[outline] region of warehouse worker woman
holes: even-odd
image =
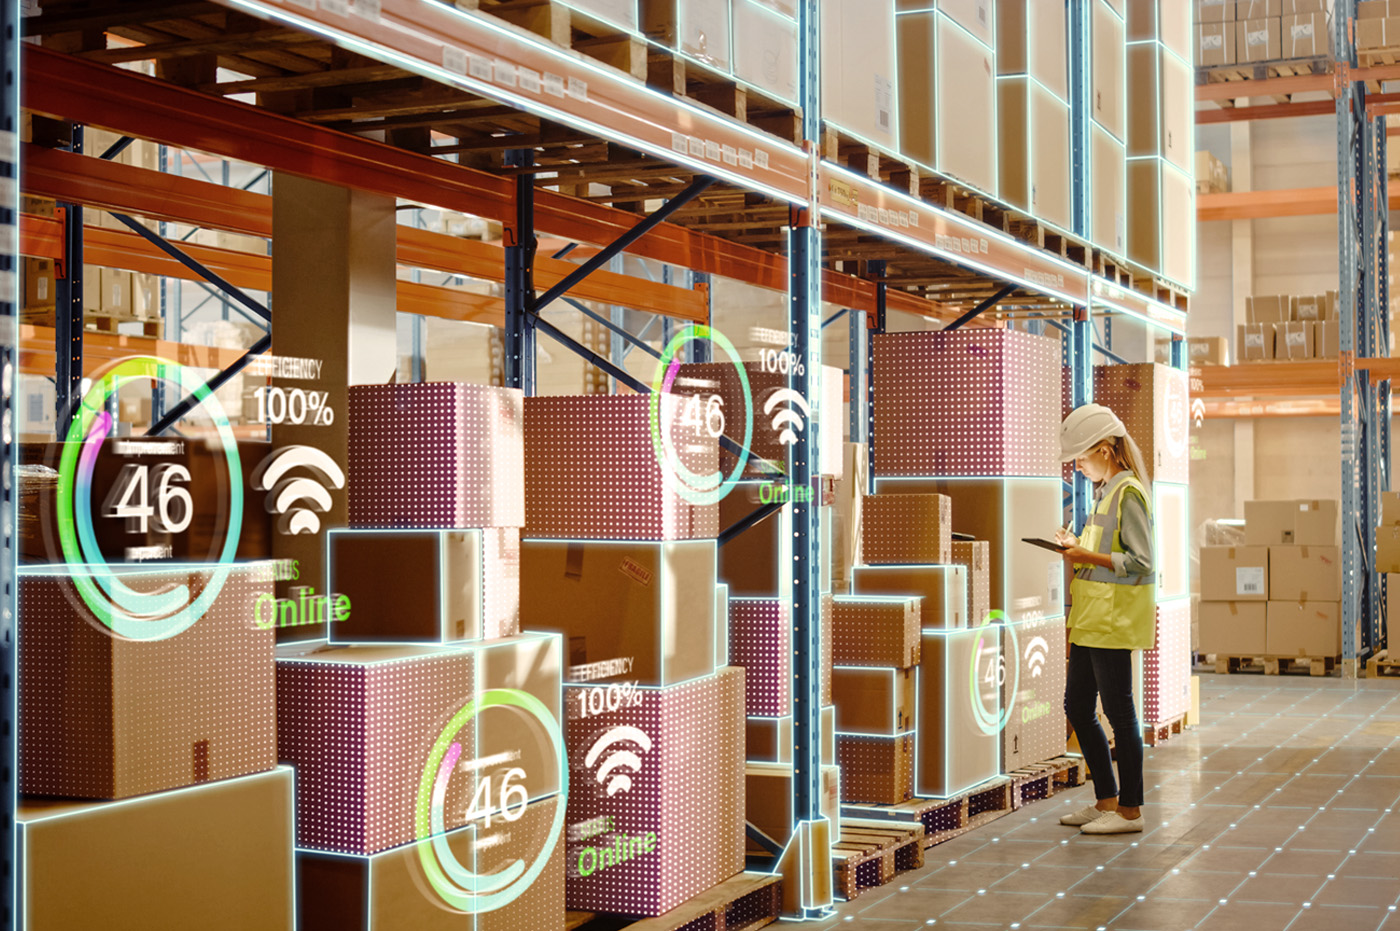
[[[1066,548],[1063,557],[1073,565],[1072,606],[1067,622],[1070,642],[1065,709],[1093,778],[1097,804],[1060,818],[1062,824],[1080,827],[1085,834],[1137,833],[1143,830],[1143,741],[1134,705],[1132,651],[1153,647],[1155,631],[1155,578],[1150,500],[1141,453],[1119,418],[1107,407],[1089,403],[1068,414],[1061,427],[1062,461],[1071,462],[1095,485],[1095,505],[1079,539],[1062,529],[1055,540]],[[1095,711],[1098,697],[1114,730],[1119,781],[1115,784],[1109,745]]]

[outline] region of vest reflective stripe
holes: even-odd
[[[1155,640],[1155,573],[1120,577],[1113,569],[1089,565],[1078,565],[1071,586],[1073,604],[1068,621],[1071,643],[1091,647],[1121,649],[1150,649]],[[1105,555],[1124,552],[1119,531],[1124,492],[1128,489],[1138,491],[1151,514],[1147,491],[1132,473],[1120,472],[1104,489],[1081,535],[1080,545],[1088,550]]]

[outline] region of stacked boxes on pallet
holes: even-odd
[[[1128,256],[1127,105],[1127,25],[1124,18],[1123,0],[1090,0],[1090,90],[1091,94],[1089,160],[1089,238],[1097,246],[1117,256]]]
[[[718,633],[716,612],[727,600],[716,596],[718,509],[713,502],[694,502],[680,492],[655,455],[647,396],[525,398],[525,528],[521,548],[521,625],[529,630],[562,630],[568,653],[564,675],[565,739],[571,777],[567,808],[567,906],[572,909],[640,915],[660,915],[743,870],[745,796],[743,761],[745,670],[722,664],[725,638]],[[691,471],[709,475],[719,466],[716,440],[682,421],[684,398],[660,396],[657,428]]]
[[[999,0],[997,7],[997,99],[1000,140],[999,197],[1011,206],[1063,230],[1072,226],[1069,196],[1071,163],[1067,24],[1064,8],[1031,0]]]
[[[297,769],[298,923],[303,928],[382,928],[408,921],[420,927],[560,928],[564,897],[563,793],[561,749],[563,643],[557,635],[519,632],[520,529],[524,522],[522,395],[518,390],[442,383],[350,387],[348,414],[351,452],[347,480],[350,527],[327,535],[328,582],[341,611],[328,623],[327,640],[283,644],[277,662],[279,753]],[[452,876],[498,872],[518,859],[527,864],[526,879],[494,890],[471,888]]]
[[[1337,292],[1330,291],[1319,295],[1286,295],[1252,296],[1246,299],[1247,323],[1239,325],[1237,353],[1240,361],[1294,360],[1311,358],[1334,359],[1338,355],[1339,321],[1337,313]]]

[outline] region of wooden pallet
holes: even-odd
[[[1366,677],[1373,678],[1400,676],[1400,658],[1390,658],[1387,650],[1381,650],[1368,660],[1365,667]]]
[[[1083,785],[1086,780],[1086,771],[1079,758],[1058,757],[1053,759],[1019,768],[1007,775],[1012,780],[1013,810],[1018,809],[1029,803],[1049,798],[1058,792]]]
[[[1239,82],[1277,77],[1324,73],[1331,69],[1331,61],[1326,57],[1314,57],[1248,64],[1233,64],[1198,68],[1197,83]]]
[[[862,140],[831,124],[822,124],[822,154],[825,159],[842,165],[856,172],[882,182],[912,196],[920,196],[920,168],[913,162],[884,148]]]
[[[1213,667],[1216,674],[1228,674],[1246,672],[1261,672],[1267,676],[1300,671],[1305,667],[1312,676],[1330,676],[1341,661],[1341,657],[1315,657],[1268,654],[1245,655],[1205,654],[1198,657],[1198,661]]]
[[[918,825],[857,818],[841,817],[840,841],[833,846],[833,873],[835,894],[848,901],[855,898],[864,890],[889,883],[899,874],[922,867],[924,862],[923,832]]]
[[[564,931],[684,931],[753,931],[773,923],[778,919],[781,909],[781,877],[746,872],[738,875],[704,892],[661,916],[641,919],[581,912],[566,912]]]
[[[1172,737],[1184,732],[1186,725],[1186,715],[1181,715],[1164,722],[1144,724],[1144,743],[1149,746],[1155,746],[1168,740]]]
[[[641,36],[630,32],[624,28],[552,0],[456,0],[456,7],[490,15],[542,37],[559,47],[574,50],[598,62],[620,70],[640,80],[645,80],[647,72],[647,43]]]
[[[654,44],[648,47],[645,80],[654,89],[687,99],[755,128],[793,143],[801,143],[802,111],[794,102],[784,101],[667,47]]]
[[[113,314],[97,311],[83,311],[84,329],[90,331],[117,334],[121,324],[128,323],[140,324],[143,331],[139,335],[159,339],[162,331],[162,322],[123,314]],[[39,310],[21,310],[20,323],[48,327],[56,327],[55,309],[50,308]]]

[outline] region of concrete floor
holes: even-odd
[[[870,928],[876,931],[1061,928],[1136,931],[1351,931],[1400,930],[1400,683],[1382,680],[1353,683],[1307,676],[1202,675],[1202,726],[1147,750],[1144,834],[1095,839],[1058,824],[1059,816],[1093,801],[1089,785],[1062,793],[927,851],[926,866],[838,906],[834,919],[801,926],[814,929]]]

